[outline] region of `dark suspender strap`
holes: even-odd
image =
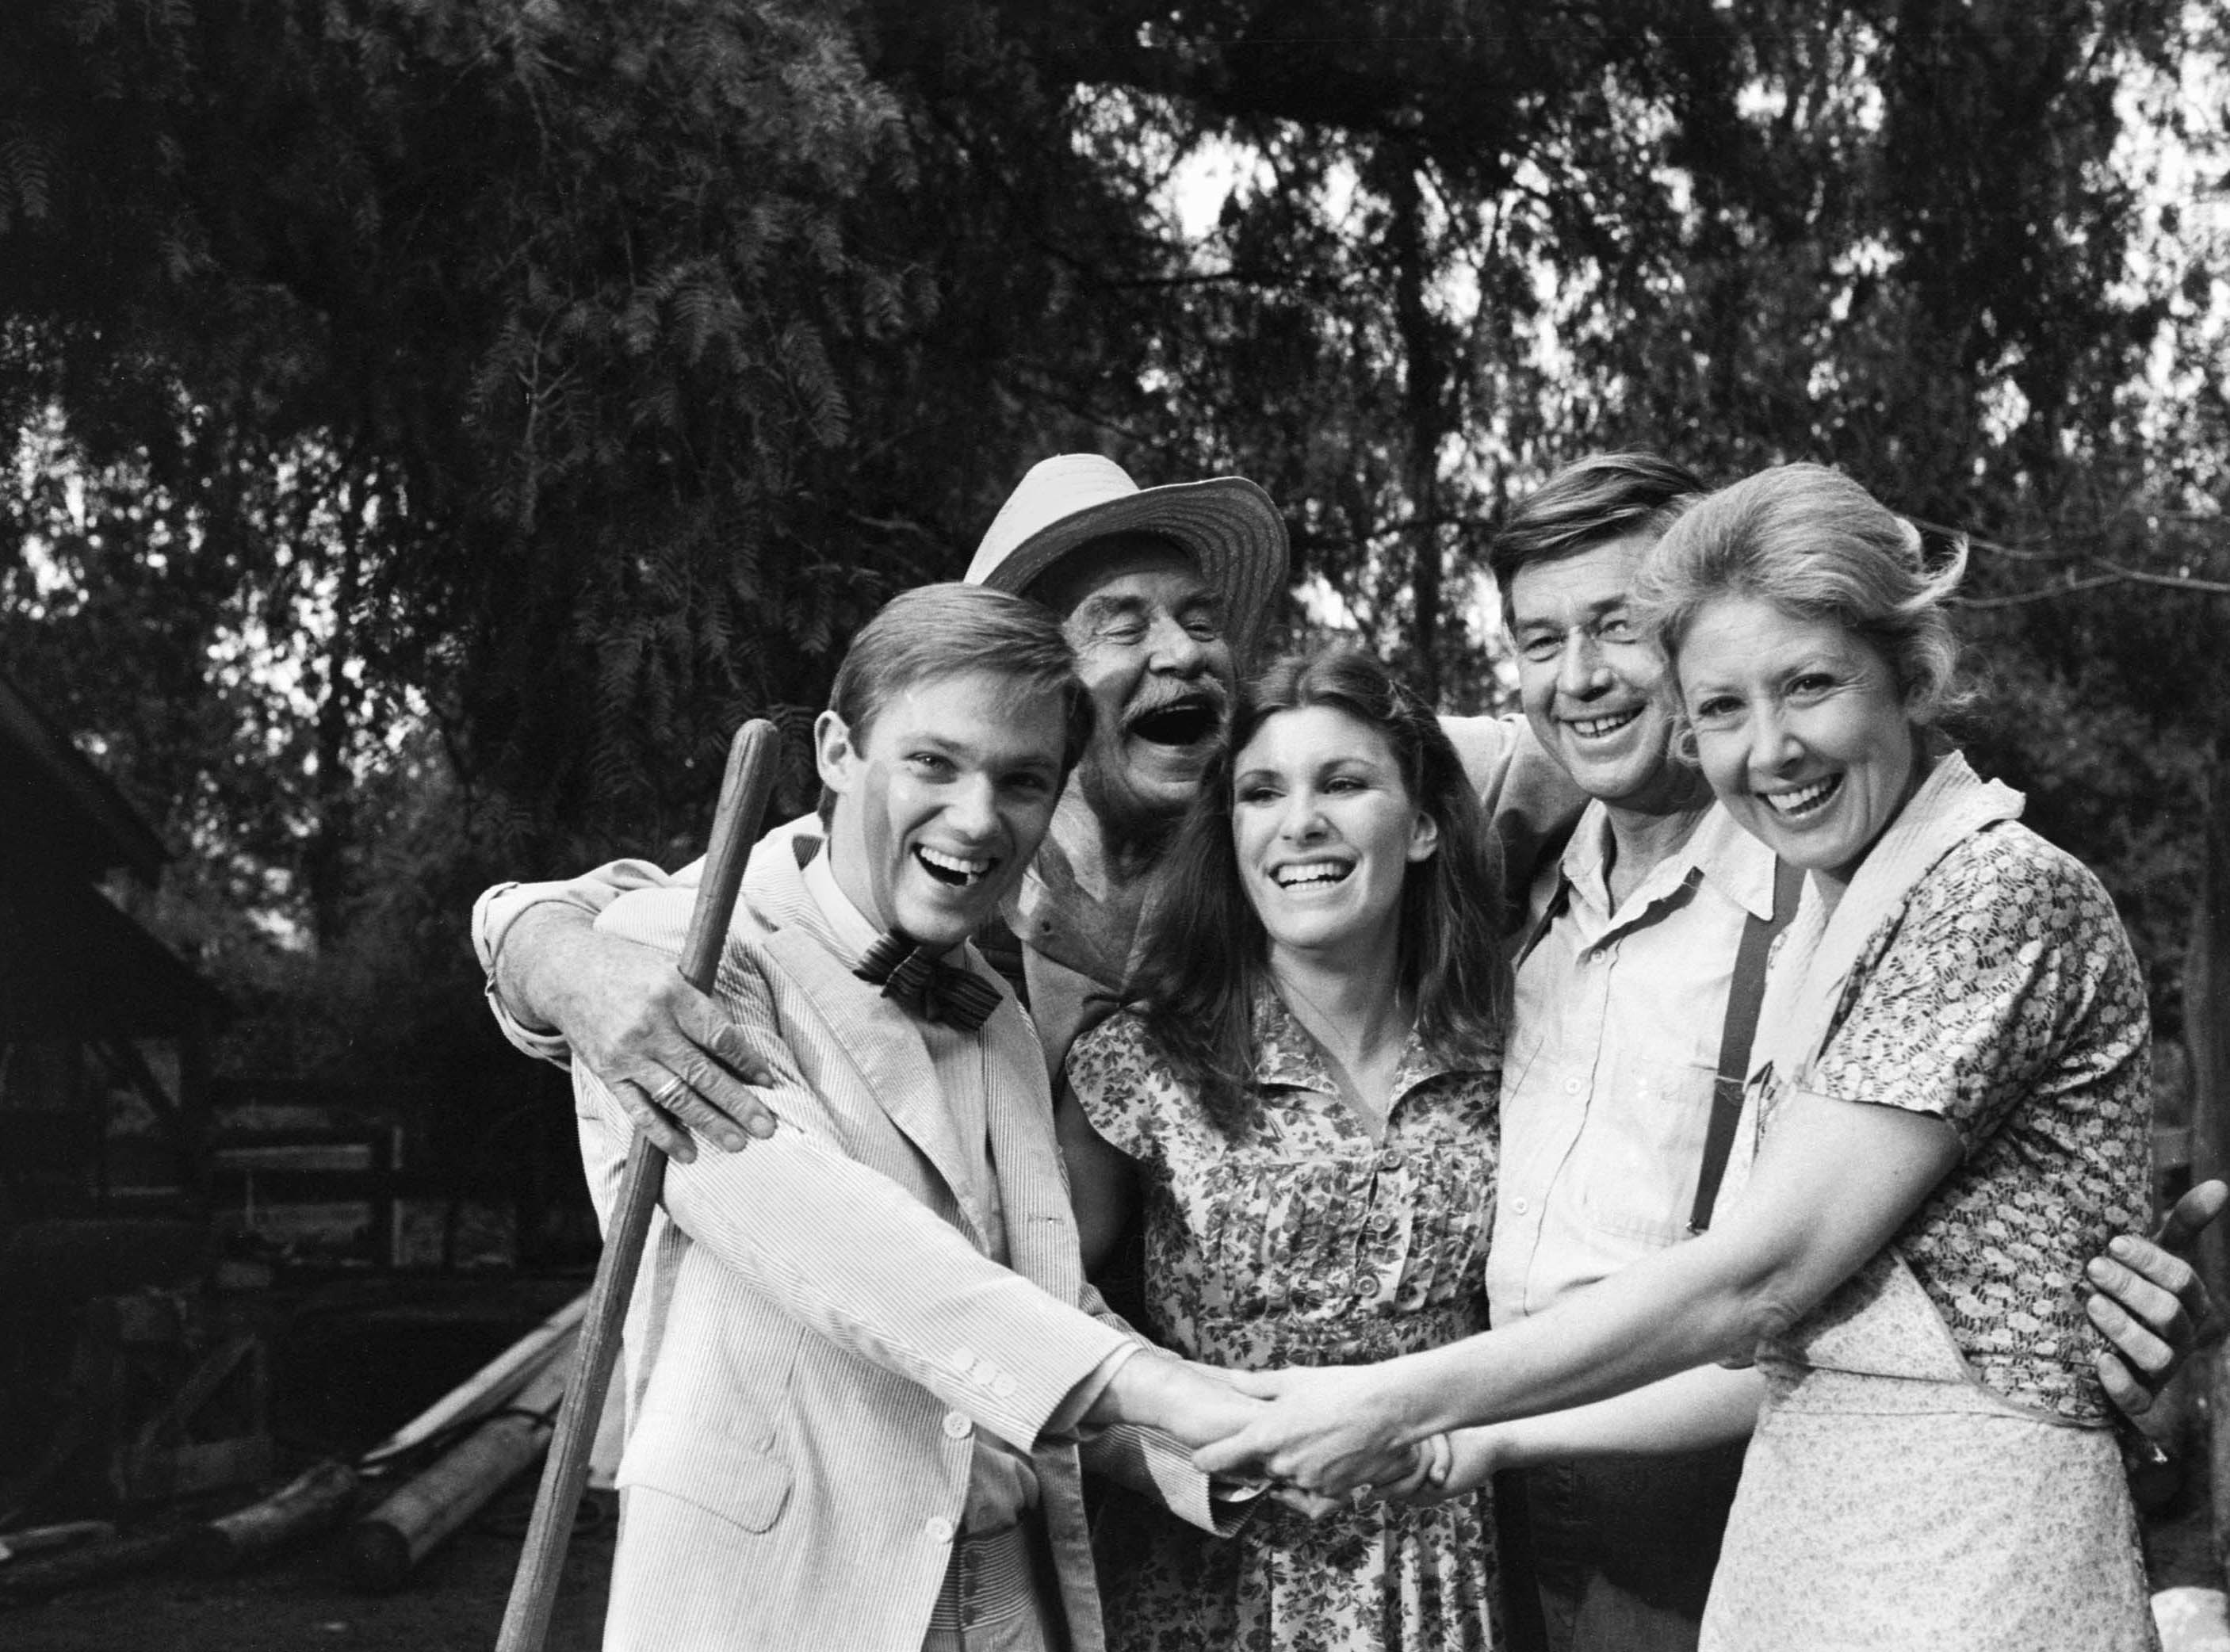
[[[1528,928],[1511,960],[1511,967],[1513,973],[1522,965],[1569,905],[1571,887],[1570,879],[1559,867],[1555,888],[1541,913]]]
[[[1753,914],[1746,920],[1737,955],[1724,1019],[1710,1120],[1689,1229],[1693,1235],[1707,1229],[1732,1148],[1742,1109],[1744,1087],[1762,1003],[1771,942],[1795,915],[1802,876],[1800,868],[1776,861],[1771,913],[1763,919]]]

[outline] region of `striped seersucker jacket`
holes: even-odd
[[[685,1619],[691,1556],[631,1553],[623,1522],[605,1645],[678,1652],[916,1652],[923,1640],[963,1512],[976,1428],[1031,1452],[1072,1648],[1094,1652],[1102,1643],[1075,1446],[1040,1436],[1076,1384],[1135,1335],[1083,1281],[1041,1052],[1030,1021],[1009,993],[984,1028],[986,1109],[1012,1269],[990,1262],[957,1141],[915,1023],[822,945],[799,860],[817,846],[813,834],[784,828],[761,842],[748,870],[715,995],[778,1073],[769,1102],[783,1121],[772,1139],[670,1165],[627,1322],[627,1438],[619,1484],[656,1487],[749,1533],[750,1620],[709,1629]],[[1096,1466],[1157,1493],[1180,1514],[1215,1529],[1205,1480],[1167,1437],[1120,1428],[1089,1447]],[[591,1191],[603,1220],[616,1199],[630,1126],[610,1093],[577,1063],[577,1113]],[[678,954],[694,890],[639,889],[611,903],[598,927]],[[969,966],[997,979],[970,948]]]

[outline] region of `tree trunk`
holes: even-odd
[[[358,691],[349,674],[355,660],[354,629],[363,578],[362,519],[366,502],[363,489],[343,479],[336,488],[341,525],[335,578],[333,627],[324,661],[322,694],[315,719],[314,821],[304,861],[313,932],[321,952],[338,945],[345,928],[350,887],[348,857],[355,836],[354,778],[349,765],[358,719]]]
[[[1404,390],[1408,429],[1407,494],[1415,524],[1411,532],[1412,643],[1415,657],[1416,686],[1428,704],[1437,704],[1442,681],[1441,637],[1443,558],[1440,525],[1439,453],[1453,424],[1448,394],[1450,371],[1441,336],[1427,304],[1427,287],[1434,270],[1426,248],[1422,197],[1416,157],[1396,149],[1387,173],[1396,280],[1395,305],[1405,365]]]

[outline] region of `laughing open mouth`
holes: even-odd
[[[1815,812],[1834,797],[1840,789],[1843,777],[1838,774],[1784,791],[1759,795],[1778,817],[1789,819],[1801,818]]]
[[[1292,863],[1277,868],[1273,874],[1273,881],[1282,889],[1328,888],[1345,879],[1353,870],[1352,863],[1327,859]]]
[[[1205,695],[1187,697],[1157,707],[1131,720],[1125,726],[1130,734],[1153,744],[1177,747],[1193,746],[1213,738],[1220,730],[1221,717],[1217,703]]]
[[[949,887],[961,888],[971,887],[989,874],[997,862],[990,858],[958,856],[918,845],[913,852],[918,863],[936,881]]]

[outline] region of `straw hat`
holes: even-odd
[[[1195,557],[1202,578],[1221,595],[1233,652],[1242,662],[1248,657],[1286,581],[1287,537],[1284,521],[1266,492],[1252,481],[1231,476],[1142,489],[1119,465],[1099,454],[1067,454],[1044,459],[1030,469],[986,531],[965,577],[968,582],[1020,594],[1058,562],[1091,541],[1121,532],[1148,532],[1172,540]]]

